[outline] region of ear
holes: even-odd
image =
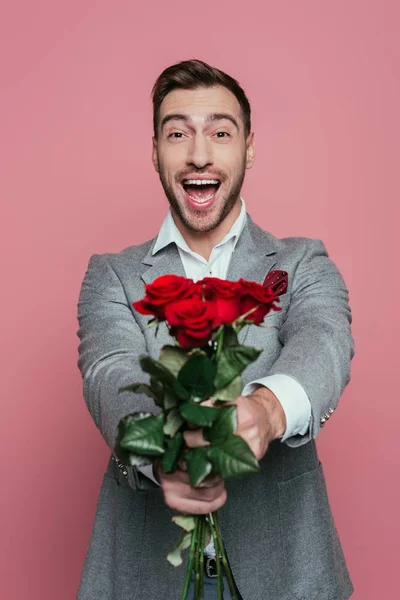
[[[153,135],[152,142],[153,147],[152,150],[152,159],[153,165],[157,173],[159,171],[158,152],[157,141],[155,137]]]
[[[254,132],[251,132],[248,136],[247,140],[246,141],[246,168],[248,169],[252,167],[255,159],[255,149]]]

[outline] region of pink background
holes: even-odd
[[[301,235],[323,239],[350,288],[356,350],[351,379],[340,406],[317,440],[333,510],[356,591],[355,600],[394,599],[398,594],[399,526],[399,400],[396,356],[399,342],[398,279],[399,124],[399,3],[384,1],[217,1],[189,4],[180,0],[155,3],[88,1],[12,1],[1,18],[1,128],[2,274],[2,418],[1,597],[8,600],[70,600],[75,597],[90,535],[99,488],[109,452],[85,407],[77,364],[76,307],[80,286],[91,254],[116,251],[154,236],[168,207],[151,162],[151,86],[163,68],[182,59],[200,58],[239,78],[252,103],[257,156],[253,170],[248,172],[243,196],[255,221],[278,236]]]

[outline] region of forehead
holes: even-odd
[[[240,120],[241,118],[241,107],[235,95],[222,85],[209,88],[199,88],[194,90],[176,89],[170,92],[164,99],[160,107],[160,119],[170,114],[186,114],[190,116],[193,121],[202,121],[208,114],[215,113],[228,113]]]

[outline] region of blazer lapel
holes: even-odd
[[[232,256],[227,275],[227,280],[236,281],[241,278],[262,284],[267,274],[276,263],[277,243],[275,237],[264,231],[253,222],[247,213],[247,222],[238,241]]]
[[[157,255],[152,256],[152,249],[156,241],[154,241],[145,257],[142,261],[143,264],[149,266],[141,273],[141,278],[146,285],[152,282],[160,276],[167,274],[172,274],[180,276],[185,276],[184,268],[176,244],[172,243],[157,253]]]
[[[232,255],[227,275],[227,280],[236,281],[241,278],[262,284],[267,274],[276,263],[277,245],[276,238],[256,225],[247,213],[247,222],[244,228]],[[243,344],[248,334],[249,328],[248,326],[239,333],[239,342]]]
[[[158,252],[154,257],[151,253],[155,243],[155,239],[146,256],[142,261],[144,269],[141,275],[142,281],[146,284],[152,283],[157,278],[166,274],[172,274],[180,276],[185,276],[185,272],[176,244],[172,243]],[[157,336],[153,338],[152,350],[158,360],[159,352],[162,346],[172,344],[173,342],[170,336],[167,328],[165,322],[160,324]],[[148,318],[140,317],[146,319]]]

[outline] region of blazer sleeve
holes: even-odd
[[[83,380],[83,394],[88,410],[110,449],[114,452],[118,431],[119,421],[128,414],[142,411],[157,414],[160,410],[151,399],[144,395],[139,395],[128,392],[118,393],[119,388],[135,382],[147,382],[148,378],[141,370],[138,360],[141,355],[147,353],[145,338],[130,307],[122,285],[107,256],[94,254],[91,258],[82,284],[78,302],[78,317],[79,327],[77,334],[80,340],[78,351],[78,364]],[[137,478],[136,469],[130,472]]]
[[[278,358],[268,374],[286,374],[301,384],[311,402],[311,414],[310,427],[305,435],[295,435],[284,441],[288,445],[294,447],[304,444],[317,436],[324,424],[336,408],[340,397],[350,378],[350,362],[354,355],[354,342],[351,332],[352,315],[348,302],[348,291],[342,276],[333,262],[329,257],[325,246],[321,240],[306,239],[304,243],[304,253],[298,263],[293,279],[291,293],[291,302],[284,322],[279,330],[279,338],[283,346]]]

